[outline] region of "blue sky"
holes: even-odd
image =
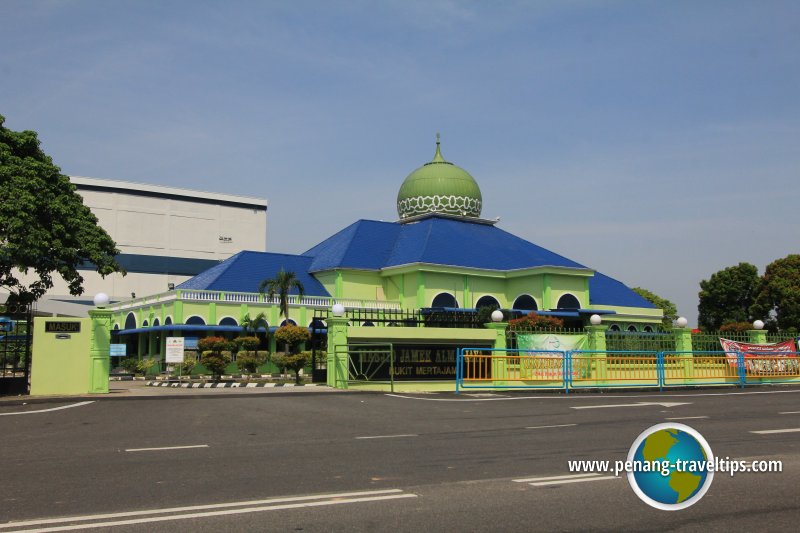
[[[800,179],[800,3],[763,1],[588,2],[322,1],[249,2],[39,1],[0,1],[0,110],[9,128],[38,130],[43,146],[65,173],[265,197],[269,200],[268,250],[300,253],[358,218],[396,220],[395,197],[405,176],[433,156],[435,132],[441,132],[444,157],[470,171],[483,189],[485,218],[502,217],[500,227],[634,286],[642,286],[672,300],[694,324],[699,281],[717,270],[746,260],[762,268],[773,260],[798,251]]]

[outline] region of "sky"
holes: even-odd
[[[0,112],[11,130],[37,130],[44,149],[67,174],[180,187],[268,198],[267,250],[299,254],[358,219],[396,220],[396,194],[406,175],[433,157],[436,132],[441,132],[443,157],[469,171],[482,188],[484,218],[502,217],[498,227],[634,286],[644,287],[676,303],[679,313],[696,323],[698,283],[720,269],[746,261],[760,267],[799,250],[800,150],[800,3],[789,1],[434,1],[178,1],[0,0]]]

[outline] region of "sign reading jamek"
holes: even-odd
[[[166,346],[165,363],[182,363],[184,360],[184,350],[185,346],[183,337],[166,337]]]

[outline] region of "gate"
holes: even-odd
[[[29,390],[29,381],[33,324],[32,315],[32,306],[20,304],[0,304],[0,395],[10,395],[27,394]]]

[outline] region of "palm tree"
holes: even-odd
[[[254,336],[257,335],[258,328],[262,327],[266,327],[267,323],[266,316],[264,312],[259,312],[255,317],[251,317],[249,313],[245,314],[241,321],[241,326],[246,334],[252,332]]]
[[[303,284],[297,278],[296,273],[282,269],[275,278],[263,280],[260,284],[258,290],[262,295],[266,292],[269,299],[273,299],[277,293],[279,300],[280,315],[284,316],[288,325],[289,321],[289,305],[288,300],[289,292],[293,289],[297,289],[299,299],[303,298],[304,290]]]

